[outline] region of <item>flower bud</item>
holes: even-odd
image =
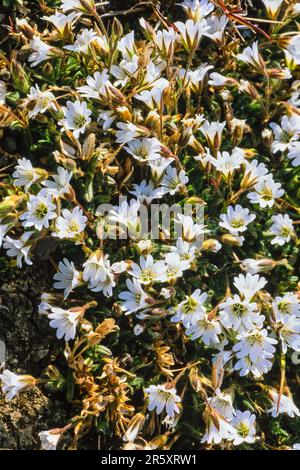
[[[10,71],[13,79],[14,85],[17,90],[22,92],[25,94],[29,93],[30,83],[29,78],[23,67],[18,63],[16,59],[17,55],[16,52],[14,52],[11,59],[10,66]]]

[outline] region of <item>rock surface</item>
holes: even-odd
[[[54,333],[49,327],[48,320],[38,313],[38,305],[41,293],[45,291],[51,284],[52,270],[49,262],[34,265],[34,270],[30,268],[21,270],[15,269],[3,269],[0,276],[0,340],[4,342],[6,350],[5,367],[15,372],[28,373],[38,377],[47,365],[54,362],[59,352],[59,345]],[[63,426],[67,419],[67,406],[62,396],[58,393],[50,392],[44,388],[35,387],[22,393],[11,401],[7,401],[0,391],[0,449],[39,449],[40,445],[37,435],[40,431]]]

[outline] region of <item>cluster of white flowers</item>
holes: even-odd
[[[28,107],[28,120],[34,120],[42,114],[51,116],[60,134],[60,149],[54,152],[55,173],[34,166],[31,156],[20,158],[12,174],[12,183],[22,197],[17,206],[18,217],[6,220],[4,216],[0,226],[0,243],[19,268],[33,263],[35,245],[40,238],[54,237],[60,247],[75,246],[81,253],[77,258],[64,254],[58,264],[52,286],[63,295],[43,294],[39,312],[47,317],[58,338],[68,342],[74,339],[84,315],[84,309],[70,306],[69,297],[86,288],[94,298],[117,301],[122,314],[133,316],[134,335],[141,335],[153,315],[153,308],[161,306],[162,316],[183,330],[186,340],[210,354],[211,363],[221,358],[223,367],[233,374],[259,379],[270,371],[276,359],[276,352],[300,352],[300,307],[297,293],[288,291],[272,298],[265,288],[269,281],[260,272],[268,273],[276,265],[276,261],[250,258],[241,261],[233,253],[232,264],[239,266],[223,295],[214,306],[210,289],[190,287],[185,296],[178,296],[173,286],[189,278],[191,272],[197,273],[197,263],[207,253],[223,255],[228,247],[242,247],[251,239],[258,223],[264,228],[264,243],[279,250],[297,241],[294,220],[284,210],[283,199],[288,189],[275,179],[272,171],[253,150],[239,147],[247,130],[247,119],[211,120],[202,106],[188,107],[183,118],[174,99],[186,94],[188,101],[201,95],[203,87],[209,86],[214,94],[219,94],[228,107],[230,90],[254,98],[251,83],[218,73],[213,64],[201,63],[193,69],[193,55],[198,53],[203,40],[223,48],[230,21],[208,0],[186,0],[181,4],[187,16],[186,21],[154,28],[142,17],[139,24],[146,40],[140,42],[135,31],[118,37],[110,61],[106,61],[112,44],[109,37],[97,27],[83,27],[82,17],[94,15],[95,7],[93,0],[63,0],[60,11],[42,19],[54,29],[59,41],[55,45],[36,32],[29,42],[31,50],[28,60],[32,68],[42,66],[58,57],[78,57],[83,63],[94,64],[72,92],[60,96],[55,88],[35,84],[24,99],[23,107]],[[189,199],[190,165],[197,171],[211,174],[217,192],[223,183],[230,193],[217,208],[206,207],[205,225],[191,215],[178,215],[172,220],[181,228],[181,236],[176,239],[160,229],[159,250],[150,235],[145,236],[142,231],[141,206],[149,207],[155,200],[168,201]],[[206,430],[202,442],[218,444],[224,439],[238,446],[243,443],[253,444],[256,439],[255,414],[234,409],[232,395],[217,389],[207,402],[205,414]],[[271,159],[287,162],[289,171],[300,165],[300,81],[291,82],[292,95],[282,104],[287,113],[263,129],[263,138],[267,141]],[[120,151],[124,158],[116,171],[124,170],[124,178],[119,190],[130,194],[129,199],[115,206],[103,217],[89,205],[94,195],[82,197],[76,185],[79,179],[96,170],[105,175],[110,169]],[[300,32],[282,44],[287,68],[267,69],[263,51],[255,41],[233,58],[240,67],[249,68],[263,78],[283,81],[291,79],[294,66],[300,64]],[[149,400],[148,409],[160,415],[165,410],[168,417],[176,420],[183,406],[174,384],[151,385],[145,390]],[[291,397],[270,389],[269,398],[274,405],[267,412],[273,417],[286,412],[291,418],[300,414]],[[128,233],[134,259],[122,258],[123,249],[108,250],[103,236],[116,226],[118,235]],[[6,370],[1,376],[2,390],[12,399],[28,381]],[[46,449],[55,448],[61,434],[55,430],[39,434]],[[263,0],[268,17],[275,20],[283,2]],[[173,62],[175,50],[184,51],[190,59],[179,65]],[[191,157],[186,168],[180,152],[184,149]],[[93,148],[96,132],[105,143]],[[75,167],[80,158],[86,164],[83,171]],[[298,3],[292,7],[294,16],[300,9]],[[93,63],[98,55],[104,59]]]

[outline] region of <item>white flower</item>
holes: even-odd
[[[219,121],[213,122],[205,121],[200,128],[200,130],[203,134],[207,140],[209,146],[213,149],[219,149],[222,141],[222,134],[226,123],[224,122],[217,122]]]
[[[205,33],[206,36],[210,38],[217,43],[222,43],[223,38],[225,29],[228,21],[227,15],[223,15],[220,17],[213,15],[207,19],[207,25],[209,26],[209,30]]]
[[[241,187],[249,188],[250,187],[256,184],[260,181],[268,174],[268,170],[264,164],[262,163],[258,163],[258,161],[257,160],[253,160],[249,162],[246,160],[247,161],[243,162],[245,165],[245,170],[243,178],[241,183]]]
[[[123,441],[126,442],[133,443],[135,440],[141,428],[144,424],[145,420],[145,416],[141,413],[136,413],[131,420],[127,429],[123,436]]]
[[[110,266],[110,261],[106,258],[106,262],[105,271],[106,277],[102,280],[97,283],[98,284],[89,285],[89,288],[94,292],[101,292],[107,297],[111,297],[113,294],[113,289],[116,285],[115,280],[115,276],[113,270],[113,266]]]
[[[51,310],[47,317],[51,320],[49,324],[51,327],[56,329],[56,335],[58,339],[64,338],[67,343],[71,339],[75,338],[77,324],[82,314],[82,310],[77,311],[67,310],[57,307],[51,307]]]
[[[62,2],[60,8],[65,12],[72,10],[82,13],[90,13],[95,9],[95,5],[93,0],[83,0],[85,1],[77,0],[62,0]]]
[[[37,170],[37,169],[33,168],[32,164],[30,160],[25,158],[17,159],[18,165],[16,165],[14,173],[11,175],[15,178],[14,185],[17,186],[24,186],[26,192],[32,184],[39,180],[40,176],[41,176]]]
[[[170,166],[168,166],[162,181],[161,182],[161,186],[159,189],[159,194],[163,195],[168,193],[171,195],[173,195],[180,190],[181,187],[188,183],[189,180],[184,170],[181,170],[178,174],[176,169]]]
[[[235,427],[236,431],[236,435],[233,441],[233,445],[239,445],[245,442],[250,444],[255,442],[255,436],[256,432],[255,425],[256,415],[252,414],[248,410],[243,412],[239,410],[235,410],[235,415],[232,420],[231,424]]]
[[[142,284],[146,285],[150,284],[154,282],[163,282],[167,279],[166,272],[167,266],[163,260],[159,261],[154,261],[153,257],[149,254],[146,258],[142,256],[140,258],[140,266],[133,262],[128,272],[134,277]]]
[[[291,315],[298,317],[300,317],[300,304],[297,295],[291,292],[287,292],[283,297],[277,296],[272,303],[273,309],[275,316],[277,322],[284,322]]]
[[[251,47],[246,47],[243,51],[243,52],[237,55],[237,59],[238,59],[248,64],[253,66],[255,68],[260,69],[258,70],[264,69],[265,65],[262,57],[259,52],[258,47],[258,43],[257,41],[253,43]]]
[[[34,36],[30,43],[29,43],[31,48],[34,52],[29,56],[28,61],[31,62],[31,66],[35,66],[39,64],[39,63],[51,58],[53,54],[52,49],[49,45],[42,41],[38,36]]]
[[[10,228],[11,228],[9,224],[0,224],[0,249],[2,246],[5,235]]]
[[[109,130],[114,121],[118,118],[118,116],[114,110],[101,110],[101,111],[99,114],[97,121],[101,124],[103,129],[105,132]]]
[[[32,376],[28,375],[19,375],[12,372],[7,369],[5,369],[1,375],[0,373],[0,379],[2,390],[8,400],[12,400],[22,389],[35,385],[35,380]]]
[[[23,220],[22,225],[27,228],[28,227],[34,227],[35,229],[40,231],[44,227],[49,229],[49,222],[54,219],[57,215],[55,211],[57,206],[53,202],[52,195],[47,193],[46,190],[41,190],[37,196],[30,195],[29,201],[27,203],[27,211],[20,215],[20,220]]]
[[[96,71],[93,76],[88,76],[86,80],[87,85],[82,86],[77,88],[77,90],[81,95],[82,97],[89,98],[93,98],[98,100],[102,97],[107,97],[109,94],[109,88],[113,86],[109,80],[108,71],[109,70],[105,69],[101,72]]]
[[[144,138],[142,139],[135,139],[128,142],[127,146],[124,147],[125,150],[136,159],[139,163],[146,163],[160,158],[161,145],[159,141],[155,138]]]
[[[169,30],[164,29],[162,30],[158,30],[155,34],[153,39],[156,45],[161,52],[166,56],[167,56],[172,53],[174,45],[176,38],[176,34],[174,29],[172,28],[167,29]]]
[[[283,215],[279,214],[279,215],[274,216],[273,215],[271,219],[273,223],[270,229],[271,232],[275,237],[271,240],[271,244],[277,244],[281,246],[289,242],[294,232],[293,226],[293,222],[287,214]]]
[[[217,153],[217,158],[213,158],[212,156],[209,156],[209,161],[214,165],[216,169],[220,172],[227,178],[233,174],[234,170],[239,169],[242,163],[244,163],[244,158],[241,152],[236,150],[231,153],[225,151]]]
[[[228,440],[233,440],[236,435],[236,431],[234,427],[216,411],[210,409],[206,418],[206,430],[205,434],[201,440],[201,443],[207,442],[209,444],[219,444],[223,439]]]
[[[191,263],[187,260],[181,260],[180,256],[179,254],[175,252],[170,252],[172,253],[167,253],[165,256],[165,262],[167,266],[166,273],[167,279],[170,280],[168,281],[177,279],[178,277],[182,277],[183,273],[184,270],[189,269]]]
[[[235,412],[234,408],[233,407],[232,397],[230,393],[221,392],[219,388],[215,390],[215,395],[207,400],[210,406],[219,413],[222,417],[228,419],[226,420],[231,421]]]
[[[128,229],[128,235],[133,238],[138,238],[141,234],[142,225],[139,211],[141,207],[141,203],[135,199],[131,199],[129,203],[126,201],[121,202],[120,206],[115,206],[109,213],[108,217],[109,221],[114,222],[118,224],[120,229]]]
[[[49,451],[56,450],[58,442],[61,436],[61,430],[59,429],[54,429],[47,431],[43,431],[39,433],[38,434],[38,438],[39,437],[41,441],[41,445],[42,449]]]
[[[73,172],[67,170],[62,167],[58,167],[57,170],[57,175],[52,175],[53,181],[49,180],[48,180],[42,183],[47,189],[47,193],[51,194],[56,197],[58,197],[68,193],[70,185],[69,184],[71,179],[73,175]]]
[[[175,22],[175,26],[176,26],[180,33],[180,39],[183,45],[188,51],[195,50],[199,45],[200,41],[202,37],[209,29],[208,25],[206,20],[202,19],[203,20],[196,20],[188,19],[185,23],[181,22]]]
[[[144,327],[140,324],[136,324],[133,329],[134,334],[135,336],[139,336],[144,330]]]
[[[147,105],[151,110],[162,110],[164,105],[163,100],[163,96],[165,88],[169,86],[169,82],[165,79],[161,79],[159,83],[157,83],[155,87],[150,90],[144,90],[137,94],[135,96],[136,99],[141,101]]]
[[[208,315],[205,315],[193,325],[191,325],[187,328],[186,333],[187,335],[191,335],[191,339],[194,340],[201,338],[204,344],[208,346],[214,346],[220,342],[218,337],[221,333],[221,327],[219,321],[214,319],[210,320],[208,319]]]
[[[247,272],[253,275],[258,273],[261,272],[267,272],[271,270],[274,266],[274,261],[271,259],[265,258],[267,259],[254,259],[248,258],[241,261],[242,266],[244,267]]]
[[[65,258],[60,262],[58,266],[59,270],[53,277],[55,281],[54,286],[55,289],[64,289],[64,298],[68,297],[72,290],[81,284],[80,273],[76,269],[73,262],[67,261],[69,260]]]
[[[134,190],[129,191],[129,193],[135,196],[138,201],[142,204],[145,203],[148,205],[152,202],[152,200],[157,198],[161,198],[162,196],[161,192],[159,188],[155,188],[153,182],[151,181],[147,183],[145,179],[139,184],[133,184],[133,186]]]
[[[201,66],[194,70],[186,71],[184,68],[180,69],[179,73],[179,77],[183,80],[185,76],[188,83],[184,82],[184,86],[188,86],[196,93],[200,91],[201,92],[203,81],[206,75],[209,70],[213,69],[213,66],[206,63],[203,63]],[[204,119],[201,115],[201,120]]]
[[[275,153],[279,151],[283,152],[286,150],[291,150],[294,142],[299,140],[300,132],[300,117],[297,115],[292,115],[291,117],[283,116],[281,120],[281,126],[273,122],[270,123],[270,126],[273,131],[274,135],[274,141],[272,145],[272,151]]]
[[[218,87],[219,86],[225,86],[223,85],[234,83],[233,81],[232,83],[232,79],[228,78],[217,72],[214,72],[209,75],[209,77],[208,84],[212,86]]]
[[[204,307],[204,303],[207,298],[207,293],[201,293],[200,289],[196,289],[190,296],[186,296],[185,300],[180,303],[175,309],[175,315],[171,319],[172,322],[177,322],[181,321],[186,328],[190,326],[195,324],[198,320],[203,318],[206,312],[206,308]]]
[[[62,110],[65,117],[58,122],[64,129],[73,131],[74,137],[78,139],[81,133],[84,133],[87,125],[91,122],[91,117],[92,111],[87,107],[87,103],[76,100],[75,102],[67,101],[65,108],[63,105]]]
[[[300,166],[300,142],[295,142],[289,150],[287,156],[291,161],[292,166],[296,167]]]
[[[135,55],[130,59],[124,59],[117,65],[113,64],[110,69],[111,74],[117,79],[114,83],[115,86],[120,86],[125,87],[128,82],[134,77],[136,78],[139,70],[139,59],[137,55]]]
[[[236,331],[250,330],[259,327],[263,327],[263,322],[265,317],[258,314],[258,308],[257,303],[246,300],[242,300],[239,295],[235,294],[233,298],[229,297],[226,300],[226,301],[220,304],[220,321],[225,328],[229,329],[233,329]]]
[[[145,391],[148,395],[149,402],[148,406],[148,410],[151,411],[156,410],[157,415],[161,414],[164,409],[165,409],[168,416],[173,417],[177,413],[179,413],[179,409],[177,403],[181,402],[181,398],[177,394],[175,388],[170,388],[166,385],[150,385]]]
[[[82,211],[77,205],[72,211],[65,209],[62,210],[62,216],[57,217],[55,224],[55,230],[52,234],[52,236],[57,237],[62,239],[67,238],[73,239],[78,238],[79,234],[83,232],[86,225],[87,217],[83,215]]]
[[[78,53],[89,54],[91,44],[97,41],[98,39],[97,33],[92,29],[86,29],[86,28],[76,35],[76,39],[73,45],[68,45],[64,46],[64,49],[76,52]]]
[[[89,288],[95,286],[99,283],[104,282],[106,278],[110,271],[110,266],[109,262],[108,255],[103,256],[103,254],[100,250],[93,253],[83,265],[84,270],[83,271],[83,280],[89,283]]]
[[[0,80],[0,104],[5,104],[6,98],[6,86],[4,81]]]
[[[264,355],[255,362],[251,361],[250,357],[248,356],[243,357],[238,360],[234,367],[234,370],[238,371],[242,377],[247,375],[251,373],[255,378],[261,378],[263,374],[268,373],[271,369],[273,365],[271,361],[274,356],[270,353],[264,353]]]
[[[293,450],[300,451],[300,443],[295,443],[293,446]]]
[[[268,336],[268,333],[266,329],[257,329],[257,328],[250,331],[246,331],[241,333],[237,337],[238,342],[233,346],[233,351],[235,352],[238,359],[242,359],[248,357],[252,363],[256,363],[264,358],[268,358],[273,357],[276,350],[274,346],[278,341]]]
[[[250,301],[259,290],[263,289],[267,282],[264,277],[259,277],[259,274],[252,275],[248,272],[246,275],[240,274],[234,278],[234,285],[238,290],[244,299]]]
[[[79,16],[78,12],[73,12],[67,15],[62,14],[64,13],[58,12],[56,10],[55,14],[48,17],[43,17],[43,19],[53,24],[56,29],[63,38],[66,35],[71,31],[74,20],[78,18]]]
[[[192,19],[197,20],[201,19],[209,15],[214,9],[214,5],[211,1],[207,0],[183,0],[183,2],[179,4],[179,5],[183,7],[188,17]]]
[[[32,265],[32,261],[29,258],[29,252],[32,246],[27,242],[33,232],[29,231],[30,232],[25,232],[19,240],[12,239],[11,237],[7,236],[4,239],[3,247],[7,250],[7,255],[10,257],[17,257],[17,267],[20,268],[22,267],[22,263],[23,257],[26,265]]]
[[[280,197],[284,194],[284,190],[281,187],[281,183],[275,183],[273,179],[272,175],[269,174],[260,181],[254,186],[255,192],[251,192],[246,196],[249,198],[250,202],[254,204],[258,203],[261,208],[272,207],[275,199]]]
[[[133,278],[133,280],[127,279],[126,284],[128,291],[124,291],[119,294],[119,298],[123,301],[122,306],[124,310],[126,315],[130,314],[142,309],[148,309],[150,301],[149,303],[150,296],[145,292],[140,284],[137,279]]]
[[[157,182],[158,180],[159,182],[161,178],[167,167],[173,162],[174,162],[174,158],[170,157],[166,158],[162,157],[159,158],[154,160],[149,161],[149,165],[151,169],[151,175],[153,180]]]
[[[117,122],[116,126],[119,130],[116,131],[116,142],[119,143],[127,143],[134,140],[135,139],[140,137],[144,137],[148,132],[148,130],[147,129],[140,126],[136,126],[136,125],[130,122],[125,123],[123,122]]]
[[[283,2],[283,0],[262,0],[263,4],[265,5],[266,11],[269,17],[273,19],[276,18],[278,12]]]
[[[228,230],[232,235],[237,236],[239,235],[239,232],[244,232],[247,230],[247,226],[256,218],[255,214],[251,214],[248,208],[243,208],[239,205],[235,206],[236,207],[229,206],[227,210],[227,214],[221,214],[220,218],[222,221],[218,224],[222,227]]]
[[[300,417],[300,411],[296,405],[295,405],[292,397],[282,394],[279,402],[279,394],[273,389],[268,390],[268,397],[272,403],[272,407],[266,411],[272,414],[270,415],[274,418],[281,414],[287,414],[290,418],[294,418],[296,416]]]
[[[37,84],[30,88],[30,92],[27,96],[26,100],[26,104],[31,103],[31,101],[34,105],[33,109],[29,109],[28,115],[30,119],[34,117],[38,114],[44,113],[46,111],[51,108],[55,110],[56,108],[54,103],[55,97],[53,93],[49,91],[41,91]]]
[[[134,39],[134,31],[132,31],[126,35],[118,42],[117,46],[117,50],[121,52],[124,59],[130,59],[134,54],[135,56],[136,51]]]
[[[171,246],[170,249],[171,252],[175,252],[179,254],[181,259],[189,261],[191,263],[195,258],[196,246],[186,241],[185,241],[180,237],[179,237],[176,242],[176,246]]]
[[[299,49],[300,39],[300,35],[296,34],[290,38],[288,42],[287,49],[284,50],[285,54],[286,60],[288,67],[293,69],[296,66],[300,64],[300,56]]]
[[[292,315],[288,315],[284,320],[283,324],[279,330],[279,334],[282,344],[282,350],[285,355],[288,347],[292,349],[297,352],[300,352],[300,319]]]
[[[186,216],[181,214],[177,214],[177,219],[176,217],[175,222],[181,226],[182,235],[182,239],[185,241],[190,242],[188,243],[194,242],[206,232],[206,231],[203,224],[199,224],[195,223],[194,222],[191,216]]]

